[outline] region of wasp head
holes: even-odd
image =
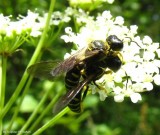
[[[108,44],[110,46],[110,50],[111,49],[114,51],[121,51],[123,48],[123,42],[115,35],[112,35],[108,36],[108,38],[106,40]]]

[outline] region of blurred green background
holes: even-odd
[[[150,135],[156,135],[160,134],[160,87],[156,86],[151,92],[142,93],[143,99],[141,103],[133,104],[127,97],[123,103],[115,103],[112,96],[108,98],[103,102],[99,101],[98,95],[88,95],[84,102],[84,113],[76,115],[72,113],[66,115],[58,121],[56,125],[46,130],[44,134],[49,135],[74,135],[72,134],[81,135]],[[113,16],[123,16],[125,19],[125,25],[129,26],[133,24],[138,25],[139,29],[138,31],[140,36],[148,35],[152,38],[154,42],[160,42],[160,8],[159,10],[160,0],[131,0],[133,1],[125,0],[116,0],[113,4],[103,3],[99,3],[99,6],[93,4],[88,6],[82,5],[77,5],[87,11],[90,11],[90,15],[97,15],[98,12],[102,12],[105,10],[110,10]],[[9,58],[7,73],[7,88],[6,101],[12,96],[13,90],[17,85],[26,67],[26,66],[32,55],[34,50],[34,47],[26,43],[22,46],[23,52],[14,53],[13,56]],[[38,12],[47,12],[49,7],[50,1],[48,0],[0,0],[0,13],[2,13],[6,16],[12,15],[15,19],[19,14],[26,15],[28,9],[34,11],[36,8]],[[34,79],[29,92],[29,102],[33,102],[28,105],[24,105],[17,120],[17,125],[21,125],[30,115],[33,110],[35,105],[38,103],[46,89],[49,82]],[[70,51],[73,45],[67,45],[58,37],[52,44],[49,49],[52,51],[45,51],[42,57],[43,60],[55,60],[57,59],[62,60],[65,53]],[[56,0],[55,10],[62,11],[66,9],[66,7],[70,6],[68,1],[64,0]],[[56,81],[53,89],[64,89],[63,78],[60,78]],[[39,125],[43,125],[46,121],[52,118],[52,111],[45,116],[43,120]],[[64,34],[64,28],[67,26],[74,27],[72,21],[68,24],[64,25],[61,31],[61,35]],[[47,105],[55,95],[51,93],[48,98],[46,104]],[[6,121],[10,119],[10,116],[11,112],[5,117]],[[31,108],[27,109],[29,105]],[[45,108],[45,104],[43,109]]]

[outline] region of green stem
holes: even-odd
[[[31,76],[27,82],[26,86],[21,97],[20,96],[20,101],[17,106],[12,117],[11,122],[10,120],[10,125],[8,127],[7,131],[11,131],[12,126],[15,120],[16,119],[20,108],[24,98],[25,97],[27,92],[28,92],[29,87],[32,81],[33,77]]]
[[[51,126],[53,126],[56,122],[58,119],[59,119],[70,110],[69,109],[68,107],[64,109],[54,117],[44,125],[35,132],[34,131],[33,135],[37,135],[41,133],[45,130]]]
[[[39,54],[40,53],[42,48],[44,45],[45,40],[49,26],[51,15],[54,8],[55,2],[55,0],[51,0],[50,8],[49,11],[45,26],[45,27],[39,42],[33,55],[28,65],[29,66],[35,63]],[[0,119],[4,117],[17,98],[19,94],[24,86],[29,75],[28,76],[26,69],[25,71],[20,82],[11,98],[10,99],[3,110],[1,115],[0,118]]]
[[[64,24],[65,23],[61,23],[61,25],[60,23],[57,31],[56,34],[54,30],[53,32],[54,32],[52,37],[53,37],[50,41],[51,44],[57,37],[60,33],[62,29],[62,27]],[[51,33],[51,35],[52,35],[52,34]]]
[[[3,110],[2,109],[2,113],[0,117],[1,118],[3,118],[10,108],[17,98],[23,87],[28,77],[28,74],[25,72],[21,80],[14,93],[8,102],[5,106]]]
[[[4,105],[5,99],[5,92],[6,80],[6,76],[7,62],[7,57],[6,56],[2,56],[2,74],[1,87],[1,93],[0,91],[1,95],[0,93],[1,99],[0,97],[1,101],[0,99],[1,103],[0,104],[1,104],[1,108],[2,110]]]
[[[63,90],[64,89],[60,90],[61,91],[56,94],[56,95],[45,109],[35,121],[31,126],[29,130],[29,131],[33,131],[38,124],[39,124],[43,117],[54,105],[61,95],[63,91]]]
[[[17,105],[11,120],[9,125],[7,131],[11,131],[12,125],[15,120],[16,119],[20,108],[24,98],[27,93],[33,78],[33,76],[30,76],[30,77],[27,82],[27,84],[26,84],[23,92],[20,98],[20,100],[18,104],[19,105]],[[41,58],[42,54],[41,52],[38,57],[38,60]]]
[[[1,62],[2,66],[0,67],[1,69],[0,75],[1,77],[0,81],[1,81],[0,96],[0,108],[1,112],[0,110],[0,116],[1,114],[2,109],[3,110],[5,99],[5,92],[6,80],[6,76],[7,62],[7,56],[3,55],[1,58]],[[2,127],[3,121],[1,117],[0,120],[0,135],[2,134],[3,126]]]
[[[44,103],[48,96],[53,87],[54,83],[51,87],[45,94],[38,105],[35,109],[34,111],[29,118],[25,123],[24,126],[19,130],[21,131],[25,131],[27,128],[31,123],[34,119],[37,113],[39,112],[40,108],[42,108],[43,103]],[[21,135],[23,133],[21,132],[20,131],[18,135]]]

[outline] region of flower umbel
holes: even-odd
[[[30,42],[31,43],[37,38],[38,38],[42,35],[42,31],[44,30],[46,20],[48,13],[44,13],[44,15],[40,15],[39,13],[33,12],[29,10],[28,11],[27,16],[25,16],[19,15],[19,16],[16,21],[12,21],[10,16],[5,17],[3,14],[0,14],[0,20],[1,18],[0,25],[0,55],[5,54],[5,55],[9,55],[13,53],[20,45],[26,41]],[[55,26],[56,26],[64,22],[69,22],[70,20],[70,15],[72,15],[74,13],[72,9],[69,8],[65,10],[64,13],[62,12],[57,11],[53,12],[50,22],[50,29],[48,30],[52,30],[54,25]]]
[[[138,26],[134,25],[128,27],[124,25],[124,21],[123,17],[119,16],[114,18],[109,11],[105,11],[101,14],[100,14],[95,18],[90,16],[86,14],[85,17],[81,16],[81,20],[85,25],[82,26],[79,33],[74,33],[70,27],[67,27],[65,30],[66,34],[61,37],[65,42],[72,42],[77,45],[78,50],[88,45],[91,41],[96,40],[101,40],[105,42],[107,37],[110,35],[115,35],[124,42],[124,47],[121,53],[123,57],[123,64],[121,68],[118,72],[114,73],[106,74],[100,79],[96,81],[97,84],[102,86],[105,89],[101,90],[96,87],[91,87],[93,93],[98,92],[100,95],[100,99],[103,100],[108,96],[113,95],[116,102],[122,102],[124,99],[124,97],[130,97],[132,102],[135,103],[142,99],[141,98],[140,92],[149,91],[153,89],[153,83],[160,85],[160,80],[159,82],[160,75],[159,71],[160,65],[160,58],[159,54],[160,50],[159,43],[154,43],[149,36],[145,36],[141,39],[137,32]],[[77,50],[73,50],[71,54],[75,53]],[[78,16],[80,13],[77,12],[76,16]],[[81,21],[77,19],[78,23]],[[110,69],[105,69],[108,70]]]

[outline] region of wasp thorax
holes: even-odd
[[[119,51],[123,49],[123,42],[115,35],[112,35],[108,36],[108,38],[106,40],[108,44],[110,46],[110,50],[111,49],[114,51]]]
[[[93,50],[100,50],[102,51],[106,50],[106,46],[104,42],[100,40],[95,40],[91,42],[89,46],[90,49]]]

